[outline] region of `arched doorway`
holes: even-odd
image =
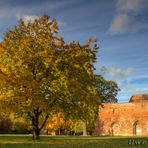
[[[138,122],[140,121],[135,121],[133,125],[133,136],[138,136],[142,135],[142,127],[140,123]]]
[[[119,135],[120,131],[120,127],[118,123],[114,122],[111,124],[111,135],[114,136]]]

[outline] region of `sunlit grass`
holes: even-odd
[[[134,148],[147,148],[148,146],[148,138],[146,137],[129,137],[131,136],[125,137],[121,136],[113,137],[99,137],[85,136],[87,137],[79,136],[41,136],[41,139],[37,141],[32,140],[32,135],[14,135],[8,134],[10,135],[0,135],[0,148],[53,148],[51,147],[56,148],[79,148],[127,148],[131,147]],[[130,139],[137,141],[144,142],[146,143],[142,144],[144,143],[140,143],[139,145],[133,144],[135,145],[130,145],[128,144]]]

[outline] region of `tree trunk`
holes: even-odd
[[[32,113],[30,112],[28,112],[28,114],[31,120],[32,120],[32,124],[33,130],[32,129],[33,138],[32,136],[33,140],[37,140],[40,139],[40,132],[45,125],[49,116],[50,115],[46,114],[45,119],[44,119],[42,124],[39,128],[39,118],[42,113],[42,112],[39,108],[38,106],[36,109],[34,109]]]
[[[96,119],[94,125],[94,129],[92,135],[95,136],[99,136],[99,126],[100,128],[98,119]]]
[[[87,136],[87,122],[86,121],[87,120],[83,121],[83,136]]]
[[[60,126],[58,130],[58,135],[61,135],[61,131]]]
[[[99,113],[99,109],[100,105],[99,104],[97,110],[96,108],[96,113],[94,117],[94,127],[93,136],[99,136],[100,134],[100,129],[101,131],[100,127],[101,129],[101,124],[102,124],[100,120]]]
[[[40,130],[38,129],[33,129],[33,140],[39,140],[40,138]]]
[[[39,137],[40,133],[40,131],[38,123],[39,123],[39,109],[37,108],[38,109],[34,109],[34,116],[32,118],[33,132],[33,139],[36,140],[40,139],[40,135]]]

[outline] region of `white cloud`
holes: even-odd
[[[39,16],[31,15],[18,15],[17,13],[16,17],[19,21],[19,19],[23,19],[23,20],[26,24],[30,21],[34,21],[34,20],[39,18]]]
[[[39,18],[39,16],[33,15],[18,15],[17,13],[16,18],[18,20],[22,19],[25,23],[26,25],[29,21],[33,22],[34,20]],[[59,20],[61,21],[57,21],[59,27],[66,27],[67,25],[67,23],[63,21]]]
[[[137,32],[141,30],[146,29],[148,28],[148,22],[147,22],[144,20],[140,19],[140,17],[137,17],[142,11],[143,10],[147,7],[148,7],[148,1],[146,0],[117,0],[117,4],[116,7],[117,13],[114,17],[110,25],[108,32],[111,34],[118,34],[133,33]]]
[[[115,16],[110,26],[109,31],[112,34],[117,34],[132,33],[137,32],[143,29],[144,29],[148,28],[148,23],[147,23],[143,21],[138,21],[132,16],[130,16],[126,14],[119,14]]]
[[[133,91],[134,95],[136,93],[141,93],[147,91],[148,91],[148,87],[140,87],[142,88],[138,87],[137,87],[133,85],[129,85],[125,87],[123,87],[122,91],[121,89],[122,93],[132,93]]]
[[[128,27],[129,24],[131,24],[131,20],[129,16],[124,14],[125,15],[118,14],[120,15],[115,16],[115,18],[113,20],[111,26],[110,24],[109,32],[113,34],[118,34],[128,32],[129,28]]]
[[[123,69],[116,67],[104,67],[102,68],[104,72],[104,73],[110,76],[111,77],[115,78],[115,79],[119,78],[124,79],[122,78],[126,79],[134,72],[134,68],[128,67],[130,68],[124,69]]]
[[[148,82],[135,83],[130,83],[136,80],[134,79],[136,78],[134,74],[135,73],[135,69],[131,67],[127,68],[128,69],[124,69],[117,67],[102,67],[102,69],[104,76],[106,79],[110,79],[117,82],[118,85],[121,90],[121,92],[120,90],[118,96],[121,100],[119,101],[128,101],[129,98],[134,94],[138,94],[147,93],[148,91]],[[148,75],[143,75],[143,76],[139,78],[138,76],[139,82],[140,82],[140,79],[145,78],[147,78]]]
[[[148,92],[148,87],[146,86],[145,86],[141,85],[143,86],[139,85],[138,86],[132,85],[122,85],[124,86],[120,86],[121,90],[120,92],[119,90],[118,97],[119,97],[121,102],[128,102],[131,96],[135,94],[144,94]]]
[[[117,0],[117,11],[120,12],[128,12],[139,13],[143,8],[144,10],[145,5],[147,2],[147,0]]]

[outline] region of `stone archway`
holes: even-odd
[[[135,121],[133,125],[133,136],[138,136],[142,135],[142,127],[140,123],[138,122],[140,121]]]
[[[119,135],[120,129],[119,123],[115,122],[114,121],[111,125],[111,134],[112,136],[116,136]]]

